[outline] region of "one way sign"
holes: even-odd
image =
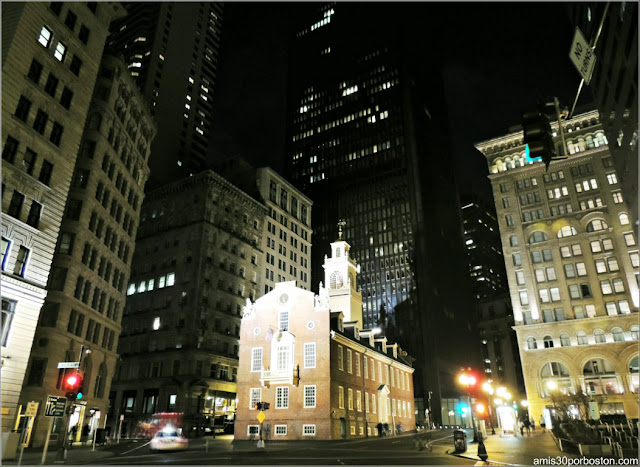
[[[50,417],[63,417],[67,401],[66,397],[48,396],[45,408],[45,416]]]

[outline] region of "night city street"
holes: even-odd
[[[186,1],[2,2],[2,251],[1,460],[6,465],[74,464],[81,465],[489,465],[637,464],[640,422],[638,192],[638,2],[188,2]]]

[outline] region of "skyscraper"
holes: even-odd
[[[442,352],[468,329],[460,292],[465,259],[454,176],[447,140],[446,115],[436,53],[421,56],[412,45],[415,41],[430,41],[415,31],[428,31],[428,27],[412,27],[412,12],[406,7],[329,3],[299,6],[293,9],[288,100],[287,177],[314,202],[314,250],[312,254],[312,283],[314,287],[322,278],[323,257],[335,235],[335,225],[340,218],[346,221],[345,237],[353,246],[362,269],[361,277],[364,329],[380,324],[394,332],[410,340],[419,320],[421,338],[415,342],[424,349],[410,348],[410,352],[425,364],[435,365],[435,355]],[[439,370],[423,368],[422,376],[433,381],[418,383],[417,393],[423,392],[425,384],[438,387]],[[411,318],[402,323],[398,322],[397,307],[402,307]],[[448,357],[463,353],[463,344],[453,348]],[[448,342],[441,342],[435,330],[441,335],[449,335]]]
[[[112,24],[108,45],[113,53],[123,55],[131,75],[137,82],[143,94],[151,104],[158,127],[158,134],[153,144],[150,162],[151,175],[149,189],[199,172],[204,169],[213,112],[212,97],[216,79],[223,8],[222,3],[187,2],[132,2],[125,5],[129,15]]]
[[[472,284],[472,294],[477,301],[495,297],[507,291],[506,274],[500,241],[498,223],[495,217],[495,209],[483,201],[479,196],[468,195],[462,197],[462,212],[465,241],[467,252],[469,277]]]
[[[599,112],[604,131],[609,141],[609,146],[616,171],[621,180],[622,193],[637,234],[638,194],[638,20],[638,4],[634,2],[616,2],[608,3],[588,2],[570,3],[568,9],[573,24],[579,28],[591,43],[598,39],[595,51],[596,58],[592,79],[583,92],[590,92],[594,99]]]
[[[24,378],[36,326],[46,294],[45,290],[84,126],[110,21],[124,14],[124,10],[119,3],[14,2],[2,5],[2,229],[2,432],[3,459],[15,455],[19,433],[10,433],[20,419],[18,401]],[[34,382],[41,384],[41,377]]]
[[[554,398],[585,393],[601,416],[624,415],[630,419],[638,417],[638,246],[628,210],[621,196],[621,180],[614,167],[610,147],[597,111],[589,111],[562,122],[568,147],[574,149],[566,160],[553,161],[546,171],[543,162],[526,162],[522,131],[514,131],[475,145],[487,158],[499,222],[514,318],[531,418],[538,420],[542,415],[549,423],[555,408]],[[559,125],[553,122],[552,128],[557,134]]]
[[[44,401],[48,395],[65,396],[63,382],[66,371],[77,371],[57,368],[57,362],[78,362],[82,351],[91,352],[81,356],[84,398],[74,407],[68,429],[77,426],[75,441],[79,441],[83,426],[88,425],[91,436],[97,428],[103,427],[107,411],[109,390],[118,360],[117,349],[126,289],[133,254],[143,192],[149,172],[147,164],[149,149],[155,130],[148,108],[127,73],[123,61],[104,54],[72,179],[66,208],[47,286],[47,297],[42,308],[29,360],[29,367],[19,402],[24,406],[30,401]],[[41,446],[45,443],[49,424],[44,414],[39,413],[32,435],[32,447]],[[57,421],[54,429],[62,436],[65,417]]]

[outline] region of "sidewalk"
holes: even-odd
[[[555,443],[548,432],[544,433],[538,431],[529,435],[520,436],[506,435],[502,437],[498,435],[489,435],[484,441],[488,456],[488,460],[500,463],[522,465],[533,465],[536,459],[560,456],[568,458],[575,458],[580,456],[559,451]],[[478,443],[470,443],[466,452],[458,455],[469,459],[480,460],[477,455]]]
[[[110,444],[102,446],[97,446],[94,451],[91,445],[83,446],[78,443],[67,451],[67,460],[62,464],[99,464],[101,460],[115,455],[131,442],[127,441],[120,444]],[[42,448],[29,448],[24,450],[21,465],[41,465],[43,451]],[[58,452],[56,448],[48,450],[44,465],[55,465]],[[20,457],[19,449],[15,459],[7,460],[2,460],[2,465],[17,465]]]

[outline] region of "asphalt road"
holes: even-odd
[[[292,443],[268,442],[262,450],[252,443],[232,444],[232,437],[219,437],[215,440],[210,440],[208,449],[203,439],[195,440],[191,442],[188,450],[180,452],[150,452],[148,442],[129,444],[112,457],[99,460],[102,465],[146,465],[161,464],[194,465],[210,464],[223,465],[408,465],[475,465],[474,461],[447,454],[452,450],[452,438],[449,432],[438,432],[431,435],[432,439],[427,447],[421,450],[415,441],[415,436],[406,436],[348,441],[322,442],[298,442]]]

